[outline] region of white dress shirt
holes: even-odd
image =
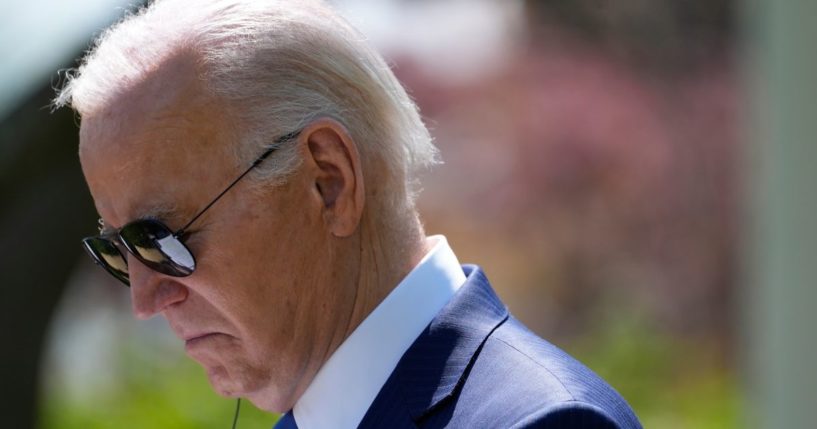
[[[299,429],[352,429],[358,426],[370,406],[403,355],[414,341],[464,283],[466,279],[458,260],[443,235],[428,237],[432,248],[419,263],[352,333],[337,349],[318,372],[314,379],[292,409]]]

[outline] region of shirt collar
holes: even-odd
[[[317,429],[330,427],[340,429],[357,427],[371,404],[405,352],[462,285],[466,278],[455,255],[442,235],[427,238],[432,248],[419,263],[352,333],[337,349],[318,372],[314,379],[293,408],[293,414],[300,429]]]

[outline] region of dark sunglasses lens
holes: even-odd
[[[127,263],[126,259],[114,244],[114,243],[106,239],[98,237],[90,237],[83,240],[83,244],[86,251],[98,265],[100,265],[116,278],[129,286],[129,281]]]
[[[154,270],[172,276],[181,277],[191,275],[195,268],[195,261],[193,255],[181,241],[177,239],[167,227],[160,222],[152,220],[142,220],[128,224],[120,230],[120,238],[127,248],[144,264]]]

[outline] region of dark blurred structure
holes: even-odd
[[[0,371],[4,391],[0,412],[4,417],[4,427],[33,428],[36,423],[40,361],[45,346],[44,341],[50,319],[79,254],[77,238],[92,232],[95,212],[82,177],[77,157],[78,136],[75,115],[67,109],[50,114],[49,103],[55,93],[49,85],[39,91],[0,123],[0,243],[0,270],[3,280],[0,297],[4,307],[0,317],[4,355]]]

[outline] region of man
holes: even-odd
[[[80,161],[100,216],[100,235],[82,241],[96,262],[130,287],[134,314],[142,320],[160,314],[184,343],[187,354],[203,366],[214,389],[227,397],[245,397],[262,409],[286,414],[277,427],[323,428],[544,427],[636,428],[641,426],[623,399],[594,373],[526,329],[508,313],[477,266],[461,266],[443,236],[426,238],[414,206],[417,173],[436,161],[436,151],[416,109],[381,57],[343,20],[321,3],[302,1],[196,1],[160,0],[105,32],[56,99],[57,105],[70,104],[81,116]]]

